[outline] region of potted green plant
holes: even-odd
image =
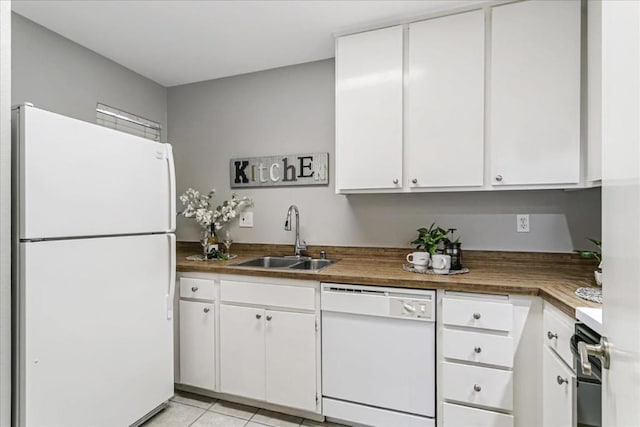
[[[594,272],[595,281],[598,286],[602,286],[602,247],[601,249],[602,242],[599,240],[591,238],[586,238],[591,242],[598,248],[598,251],[590,250],[574,250],[583,258],[595,258],[598,262],[598,268]]]
[[[432,223],[429,228],[422,227],[417,230],[419,234],[417,238],[410,243],[416,245],[416,250],[423,250],[427,252],[431,255],[433,255],[437,252],[439,244],[446,242],[448,231],[441,228]]]

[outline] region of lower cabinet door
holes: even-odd
[[[315,315],[298,313],[275,311],[266,311],[265,326],[266,352],[266,400],[271,403],[311,411],[316,411],[317,404],[316,395],[317,376]]]
[[[265,347],[264,334],[265,310],[258,308],[244,307],[220,304],[220,383],[222,392],[259,400],[265,400]]]
[[[186,301],[180,301],[180,383],[211,390],[215,390],[215,346],[214,342],[215,328],[214,303],[209,303]]]
[[[513,427],[514,423],[514,417],[510,415],[458,405],[447,403],[443,403],[443,411],[444,427]]]
[[[543,352],[543,425],[546,427],[571,427],[575,426],[576,400],[576,377],[573,371],[567,367],[557,355],[548,347],[544,345]]]

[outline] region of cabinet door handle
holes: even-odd
[[[475,312],[474,314],[473,312],[473,318],[477,320],[479,320],[481,318],[481,314],[479,312]]]
[[[412,180],[411,182],[414,184],[417,184],[418,180],[415,178],[413,179]]]
[[[473,388],[475,392],[480,392],[482,388],[481,387],[480,385],[476,384],[475,383]]]
[[[198,291],[198,287],[197,286],[193,286],[191,289],[193,293],[194,292]]]
[[[474,348],[474,352],[478,354],[481,353],[482,350],[481,347],[478,346]]]
[[[203,311],[205,312],[203,313],[207,313],[211,310],[209,309],[211,308],[205,307]]]
[[[553,338],[557,339],[558,337],[558,335],[553,333],[550,331],[548,331],[547,334],[547,338],[550,340],[555,339]]]
[[[568,379],[562,378],[559,374],[556,379],[558,384],[561,385],[564,383],[568,383],[569,382]]]
[[[498,182],[502,182],[503,180],[503,176],[501,175],[497,175],[495,178],[496,181]]]
[[[397,178],[395,179],[393,179],[393,184],[397,185],[399,181]]]
[[[272,316],[271,315],[267,315],[266,318],[267,321],[271,321],[272,320]]]
[[[256,314],[256,319],[261,319],[262,315],[260,314]]]

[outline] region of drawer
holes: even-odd
[[[543,339],[546,345],[555,351],[569,366],[573,366],[573,358],[570,346],[570,340],[574,332],[574,321],[563,313],[545,304],[543,312]]]
[[[485,329],[510,332],[512,328],[512,305],[507,302],[500,302],[471,299],[447,298],[443,298],[443,324],[448,325],[461,326],[473,328]]]
[[[183,277],[180,280],[180,298],[191,298],[207,300],[215,300],[214,281],[212,280]]]
[[[311,287],[279,285],[274,285],[259,283],[229,281],[221,280],[220,299],[224,302],[230,302],[268,306],[272,306],[292,308],[308,310],[315,310],[315,289]]]
[[[443,352],[445,358],[474,362],[511,368],[513,367],[513,338],[508,336],[466,331],[456,330],[444,328],[443,333]]]
[[[484,410],[446,403],[443,404],[443,411],[444,427],[513,427],[514,423],[514,417],[510,415]]]
[[[510,411],[513,409],[513,375],[511,371],[445,362],[443,366],[443,398],[465,403]]]

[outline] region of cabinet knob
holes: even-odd
[[[556,379],[558,384],[561,385],[564,383],[568,383],[569,382],[568,379],[562,378],[559,374]]]
[[[474,314],[473,312],[473,318],[477,320],[479,320],[481,318],[481,314],[479,312],[475,312]]]
[[[271,315],[267,315],[266,318],[267,321],[271,321],[272,320],[272,316]]]
[[[256,319],[261,319],[262,315],[260,314],[256,314]]]
[[[503,176],[501,175],[496,175],[495,180],[498,182],[502,182],[503,180]]]
[[[558,335],[553,333],[550,331],[547,332],[547,338],[550,340],[559,338],[558,337]]]
[[[474,350],[474,352],[478,354],[481,353],[482,350],[481,347],[475,347]]]
[[[478,392],[482,391],[480,390],[482,389],[480,385],[476,384],[474,384],[474,388],[473,386],[474,391]]]
[[[413,179],[412,180],[411,182],[414,184],[417,184],[418,180],[415,178]]]
[[[211,310],[209,309],[211,308],[205,307],[203,311],[205,312],[203,313],[207,313]]]
[[[399,182],[400,181],[396,178],[397,179],[393,179],[393,184],[396,184],[396,186]]]
[[[199,288],[197,286],[193,286],[191,289],[193,293],[194,292],[198,291]]]

